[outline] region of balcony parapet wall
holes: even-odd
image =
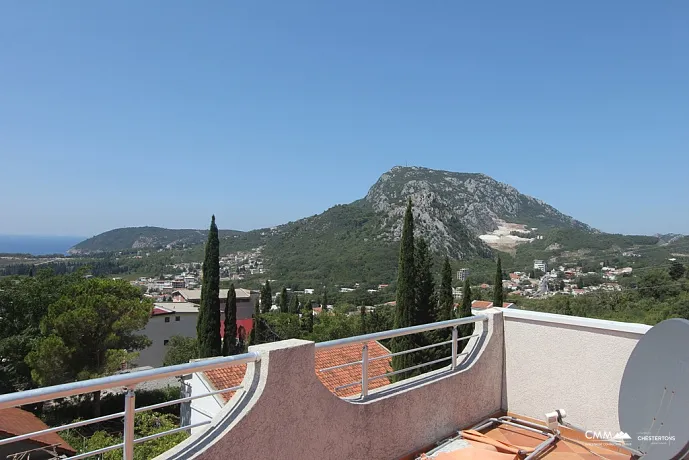
[[[398,458],[431,444],[458,429],[480,421],[501,410],[503,390],[503,313],[495,309],[486,311],[487,321],[477,323],[476,329],[481,335],[468,341],[465,351],[471,351],[455,371],[439,370],[375,390],[364,401],[338,398],[325,388],[314,372],[315,351],[313,342],[296,339],[249,347],[261,355],[261,362],[248,364],[243,386],[246,390],[238,391],[203,433],[196,434],[158,458],[218,460],[235,457],[258,459],[375,459]]]

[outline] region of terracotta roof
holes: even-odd
[[[487,301],[477,300],[473,300],[471,308],[473,309],[477,309],[481,310],[483,309],[492,308],[493,306],[493,302]],[[510,308],[514,307],[514,303],[510,302],[504,302],[502,306],[502,308]]]
[[[353,362],[360,361],[362,348],[359,343],[334,349],[322,350],[316,350],[315,362],[316,374],[326,388],[338,396],[345,397],[359,394],[361,390],[360,385],[349,387],[335,392],[336,387],[360,381],[361,377],[361,364],[355,365],[323,372],[319,372],[316,370]],[[246,365],[239,365],[226,368],[207,371],[203,373],[206,379],[215,390],[237,386],[242,383],[246,370]],[[392,372],[391,358],[369,361],[369,376],[373,377],[387,373]],[[369,359],[382,356],[391,353],[377,341],[370,341],[368,345],[369,351]],[[388,378],[384,377],[369,382],[369,389],[374,389],[391,383]],[[231,398],[234,392],[221,394],[226,403]]]
[[[353,386],[335,392],[336,387],[359,381],[361,380],[361,364],[323,372],[316,372],[318,377],[328,390],[339,396],[351,396],[360,393],[361,385]],[[362,344],[354,344],[337,348],[317,351],[315,358],[317,370],[361,360]],[[369,361],[368,373],[370,378],[381,375],[392,371],[391,358]],[[368,346],[369,360],[375,357],[379,357],[391,353],[377,341],[369,341]],[[374,389],[389,384],[390,380],[386,377],[369,381],[369,389]]]
[[[0,434],[6,434],[10,437],[47,429],[49,427],[37,417],[31,413],[17,408],[0,409]],[[52,433],[41,436],[29,438],[32,441],[48,446],[55,445],[59,445],[57,449],[59,452],[72,455],[77,454],[75,450],[56,433]]]
[[[493,304],[493,303],[489,301],[475,300],[473,301],[472,302],[471,307],[474,309],[484,309],[491,308]]]

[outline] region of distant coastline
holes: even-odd
[[[18,253],[35,255],[58,254],[66,254],[68,249],[85,239],[84,237],[74,236],[48,236],[26,235],[0,235],[0,253]]]

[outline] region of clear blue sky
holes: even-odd
[[[528,1],[524,2],[394,1],[143,1],[0,2],[0,157],[2,184],[0,233],[91,235],[116,227],[145,225],[203,228],[215,212],[221,228],[250,229],[292,221],[362,197],[381,174],[398,163],[487,174],[602,230],[631,233],[689,232],[689,1]]]

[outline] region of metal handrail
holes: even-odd
[[[122,448],[123,460],[132,460],[134,444],[208,424],[210,420],[141,438],[134,439],[134,419],[136,413],[163,407],[217,394],[239,390],[242,386],[229,388],[191,397],[179,398],[175,400],[139,408],[135,407],[135,389],[138,384],[152,380],[156,380],[260,361],[260,354],[255,351],[238,355],[200,360],[189,363],[98,378],[7,394],[0,396],[0,410],[25,405],[120,387],[126,389],[124,411],[117,413],[64,425],[0,440],[0,445],[8,444],[33,437],[112,419],[123,417],[124,426],[122,443],[70,457],[76,460]],[[383,377],[452,359],[452,369],[456,367],[457,349],[456,342],[476,336],[457,338],[457,326],[489,320],[486,315],[476,315],[468,317],[392,330],[324,342],[315,344],[315,349],[329,349],[354,344],[363,344],[361,361],[351,364],[361,364],[362,370],[361,381],[339,387],[344,388],[357,385],[362,387],[361,395],[364,399],[368,394],[368,382]],[[451,327],[453,328],[452,340],[419,348],[390,354],[391,356],[452,343],[452,356],[382,375],[368,377],[368,366],[369,362],[383,357],[368,358],[368,342],[392,338]],[[319,371],[329,370],[347,366],[341,365]]]
[[[316,343],[315,345],[316,349],[329,349],[349,345],[381,340],[424,332],[451,327],[474,323],[488,320],[488,316],[479,314],[472,316],[432,323],[391,330],[351,337]]]
[[[210,423],[210,420],[170,430],[141,438],[134,438],[134,421],[136,413],[181,403],[204,397],[243,389],[242,385],[194,396],[187,397],[135,409],[135,385],[148,381],[161,379],[260,361],[260,355],[256,351],[244,354],[200,360],[189,363],[117,375],[47,387],[4,395],[0,395],[0,410],[13,407],[119,387],[126,387],[124,411],[117,413],[63,425],[0,440],[0,445],[16,442],[38,436],[123,417],[124,428],[123,433],[123,442],[100,449],[70,457],[76,460],[93,456],[121,448],[124,460],[133,460],[134,444],[183,431]]]
[[[256,352],[249,352],[243,354],[224,357],[211,358],[183,364],[116,375],[29,390],[25,391],[0,395],[0,410],[23,405],[103,390],[118,387],[130,387],[147,381],[160,379],[236,365],[260,361],[260,355]]]
[[[318,343],[314,344],[317,349],[329,349],[354,344],[362,344],[362,360],[316,370],[318,372],[324,372],[356,365],[361,365],[361,380],[341,385],[334,388],[335,392],[352,387],[361,386],[360,397],[365,400],[368,395],[370,381],[388,377],[424,367],[441,363],[447,361],[451,361],[450,369],[454,370],[457,366],[457,358],[469,353],[458,353],[458,342],[481,336],[478,334],[473,334],[463,337],[458,337],[458,326],[489,320],[486,315],[475,315],[473,316],[381,332]],[[368,342],[397,337],[452,327],[452,339],[446,341],[422,346],[370,358],[369,357]],[[446,345],[451,344],[451,352],[450,356],[375,376],[369,377],[368,368],[370,362]]]

